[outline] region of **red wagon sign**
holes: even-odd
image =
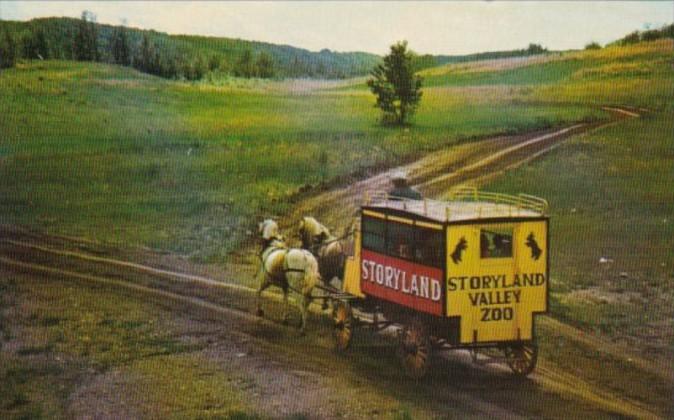
[[[442,316],[444,304],[442,283],[443,273],[441,269],[434,268],[412,262],[363,249],[361,256],[361,290],[367,294],[388,301],[393,302],[419,311]]]

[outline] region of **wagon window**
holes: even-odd
[[[386,226],[384,220],[364,217],[362,220],[362,247],[380,253],[385,253],[386,245],[385,236]]]
[[[423,265],[431,266],[439,268],[443,268],[444,256],[444,236],[442,231],[427,229],[417,228],[415,232],[415,240],[416,244],[415,249],[415,261]]]
[[[387,255],[409,260],[413,259],[414,251],[414,242],[415,228],[411,225],[396,223],[389,223],[388,227],[387,246],[388,250]]]
[[[480,252],[481,258],[512,258],[512,242],[513,232],[512,228],[490,228],[488,229],[481,229],[480,234]]]

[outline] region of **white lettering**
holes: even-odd
[[[370,281],[373,282],[375,281],[375,262],[371,261],[369,261],[370,271]]]
[[[393,288],[393,284],[392,282],[394,274],[394,270],[391,266],[386,266],[385,269],[385,279],[386,287]]]
[[[375,270],[375,277],[377,284],[382,285],[383,285],[384,281],[384,266],[380,264],[377,264]]]
[[[421,276],[420,279],[420,296],[428,299],[429,297],[429,278],[426,276]]]
[[[432,301],[440,301],[441,297],[441,288],[439,280],[431,279]]]
[[[405,276],[403,276],[402,283],[402,292],[408,294],[410,293],[408,286],[407,288],[406,273],[405,271]]]
[[[419,295],[418,282],[417,276],[415,273],[412,278],[410,290],[410,293],[417,296]]]
[[[406,294],[438,302],[441,300],[442,294],[441,285],[439,280],[422,275],[412,274],[408,278],[408,272],[395,267],[381,264],[369,260],[363,259],[361,263],[361,275],[363,281],[368,281],[393,290],[400,291]]]
[[[364,259],[363,258],[361,266],[362,278],[364,280],[368,280],[369,274],[368,265],[368,261]]]

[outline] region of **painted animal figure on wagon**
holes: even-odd
[[[283,237],[279,232],[278,226],[274,220],[268,219],[259,224],[259,229],[262,239],[262,250],[260,256],[261,263],[258,275],[263,276],[257,294],[257,315],[263,317],[264,313],[261,307],[261,295],[264,290],[273,285],[281,288],[283,292],[284,306],[283,321],[287,322],[289,311],[288,295],[291,290],[301,295],[300,309],[301,315],[300,332],[305,332],[308,307],[311,301],[311,294],[313,289],[321,279],[316,258],[307,250],[288,247]]]
[[[313,217],[306,216],[300,221],[299,228],[299,233],[302,243],[302,248],[310,251],[317,257],[321,276],[324,281],[328,286],[335,277],[341,281],[343,278],[347,247],[344,240],[336,237],[330,233],[330,230],[319,222]]]

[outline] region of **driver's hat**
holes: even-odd
[[[396,171],[392,173],[391,178],[392,181],[402,180],[406,181],[408,179],[408,175],[406,171],[400,170],[396,170]]]

